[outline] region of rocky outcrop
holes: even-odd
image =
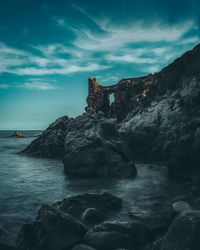
[[[120,126],[120,131],[134,155],[137,159],[144,160],[160,160],[168,162],[168,169],[170,177],[181,177],[185,176],[189,177],[191,173],[193,173],[198,170],[199,162],[200,164],[198,153],[200,149],[199,146],[198,139],[200,123],[199,101],[200,97],[200,78],[192,78],[184,81],[182,87],[174,91],[169,91],[168,93],[152,102],[148,108],[142,109],[139,111],[134,111],[128,115],[127,119],[122,122]]]
[[[136,169],[129,150],[123,141],[118,131],[116,121],[112,119],[106,119],[102,112],[97,113],[91,108],[89,108],[86,113],[71,120],[66,131],[65,143],[64,166],[64,170],[66,174],[76,176],[98,176],[121,177],[131,177],[136,175]]]
[[[129,150],[118,131],[118,126],[116,120],[105,118],[103,113],[101,112],[96,113],[92,108],[88,108],[87,112],[75,118],[69,118],[65,116],[58,119],[53,123],[35,140],[21,153],[33,156],[64,159],[64,171],[67,175],[85,177],[97,177],[101,176],[108,177],[132,177],[136,175],[137,171],[135,167],[134,161]]]
[[[46,130],[26,148],[21,153],[37,157],[56,158],[62,158],[64,154],[64,147],[65,133],[69,119],[67,116],[63,116],[58,119],[50,125],[49,126]]]
[[[87,112],[82,115],[72,119],[65,117],[59,119],[54,123],[37,139],[26,149],[22,152],[35,156],[52,157],[57,157],[64,158],[64,168],[66,173],[70,175],[83,176],[101,176],[128,177],[136,175],[136,170],[131,155],[137,160],[144,161],[165,161],[167,164],[169,176],[175,178],[198,178],[200,171],[200,97],[200,45],[197,45],[193,50],[189,51],[159,72],[157,73],[137,78],[123,79],[115,85],[107,86],[103,86],[97,82],[95,78],[89,78],[89,91],[87,99]],[[106,118],[116,118],[119,123],[119,134],[117,125],[115,120]],[[109,96],[114,94],[114,101],[111,103]],[[131,151],[126,147],[125,142]]]

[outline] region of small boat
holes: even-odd
[[[26,136],[22,133],[15,131],[15,133],[9,137],[11,137],[14,138],[12,137],[17,138],[25,138]]]

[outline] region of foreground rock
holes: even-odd
[[[38,250],[56,250],[71,249],[82,241],[83,244],[83,239],[87,231],[86,227],[81,223],[82,214],[84,210],[90,207],[94,207],[103,213],[106,214],[121,208],[121,200],[118,198],[108,193],[87,193],[85,194],[76,196],[64,199],[63,201],[55,203],[52,206],[48,205],[44,205],[41,207],[35,220],[31,222],[24,224],[18,236],[18,247],[23,250],[27,250],[31,249]]]
[[[162,243],[162,245],[161,250],[170,250],[174,249],[179,250],[199,250],[200,244],[200,211],[196,209],[196,211],[185,212],[178,216],[174,221],[170,227],[168,232]]]
[[[38,157],[55,158],[62,158],[64,154],[64,147],[65,133],[69,119],[67,116],[63,116],[58,119],[53,123],[36,139],[24,150],[21,153],[29,155]]]
[[[23,226],[19,235],[18,247],[22,249],[33,249],[48,250],[46,249],[55,250],[67,249],[72,246],[77,242],[79,242],[86,232],[86,230],[84,226],[70,215],[62,212],[49,205],[43,205],[39,211],[38,216],[34,222],[27,224]]]
[[[96,176],[123,177],[131,177],[136,175],[136,169],[129,150],[123,141],[118,131],[116,121],[112,119],[106,119],[101,112],[97,114],[90,107],[86,113],[71,120],[66,131],[64,162],[64,170],[66,174],[76,176],[92,177]]]
[[[84,216],[86,210],[93,208],[97,210],[105,216],[109,213],[113,211],[117,211],[121,209],[122,207],[122,203],[121,199],[107,192],[95,193],[89,192],[91,193],[86,193],[74,196],[64,199],[60,202],[56,202],[53,206],[59,210],[63,212],[68,213],[78,219],[82,220]]]

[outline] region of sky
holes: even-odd
[[[200,0],[115,0],[103,0],[99,1],[87,0],[0,0],[0,130],[44,129],[57,118],[62,115],[75,116],[84,112],[88,88],[87,83],[88,77],[96,77],[98,82],[104,85],[111,85],[117,83],[121,78],[135,77],[157,72],[188,50],[193,48],[200,40],[199,22],[200,18]]]

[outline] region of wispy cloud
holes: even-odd
[[[0,54],[1,58],[0,73],[9,73],[19,75],[31,75],[36,76],[57,74],[60,75],[65,75],[75,73],[95,71],[103,70],[109,68],[110,66],[105,65],[93,59],[85,57],[85,60],[82,59],[84,52],[79,52],[75,49],[71,49],[61,44],[57,44],[38,46],[31,46],[39,52],[43,54],[39,56],[30,52],[9,47],[2,43],[0,45]],[[69,59],[62,57],[68,55]]]
[[[188,32],[197,28],[196,23],[192,20],[185,21],[181,23],[171,25],[159,22],[146,23],[140,21],[136,21],[132,23],[123,25],[120,26],[112,23],[108,20],[98,20],[94,19],[94,20],[104,32],[98,33],[93,32],[87,28],[82,28],[81,26],[77,29],[73,28],[76,35],[75,46],[85,50],[94,51],[107,51],[119,49],[131,44],[142,42],[159,42],[163,41],[168,42],[174,42],[180,40]]]
[[[43,91],[48,90],[53,90],[58,89],[60,88],[50,83],[42,82],[32,81],[34,82],[28,82],[24,83],[21,87],[32,90],[45,90]]]

